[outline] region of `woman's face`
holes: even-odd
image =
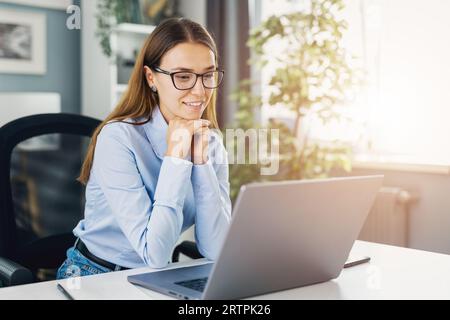
[[[206,107],[209,103],[214,89],[208,89],[203,86],[201,77],[198,77],[194,87],[188,90],[178,90],[174,85],[170,76],[166,74],[160,73],[145,67],[147,81],[150,86],[155,86],[158,92],[160,108],[162,114],[167,122],[176,117],[191,120],[200,119]],[[177,45],[164,54],[158,67],[162,70],[170,72],[184,71],[202,74],[216,69],[214,53],[206,46],[202,44],[186,42]],[[185,81],[184,78],[179,78],[180,82]]]

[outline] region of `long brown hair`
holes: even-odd
[[[159,101],[158,95],[149,88],[144,71],[144,66],[148,66],[159,65],[164,54],[169,50],[178,44],[186,42],[193,42],[202,44],[208,47],[214,53],[216,66],[218,66],[218,58],[216,46],[214,40],[205,28],[197,23],[185,18],[172,18],[164,21],[156,27],[146,40],[138,56],[128,84],[128,88],[115,108],[95,130],[89,145],[85,159],[82,166],[80,175],[77,180],[85,185],[88,182],[93,162],[96,143],[98,134],[107,123],[111,121],[120,121],[125,122],[124,119],[134,119],[147,117],[146,121],[133,123],[127,122],[131,125],[142,125],[151,120],[153,109],[158,105]],[[214,91],[209,104],[201,117],[210,121],[212,127],[218,128],[216,113],[216,91]]]

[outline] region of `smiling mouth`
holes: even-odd
[[[203,106],[203,102],[201,101],[197,102],[184,102],[182,103],[191,108],[201,108]]]

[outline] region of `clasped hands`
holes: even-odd
[[[208,153],[209,131],[210,121],[202,119],[192,120],[188,120],[178,117],[174,117],[169,123],[167,134],[167,149],[166,156],[176,157],[177,158],[186,159],[190,153],[191,157],[191,161],[195,164],[205,164],[208,160]]]

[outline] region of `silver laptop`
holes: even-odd
[[[236,299],[323,282],[336,278],[340,273],[356,240],[374,201],[377,192],[381,186],[383,176],[353,177],[249,184],[242,187],[233,211],[231,224],[216,263],[172,269],[128,276],[128,282],[180,299]]]

